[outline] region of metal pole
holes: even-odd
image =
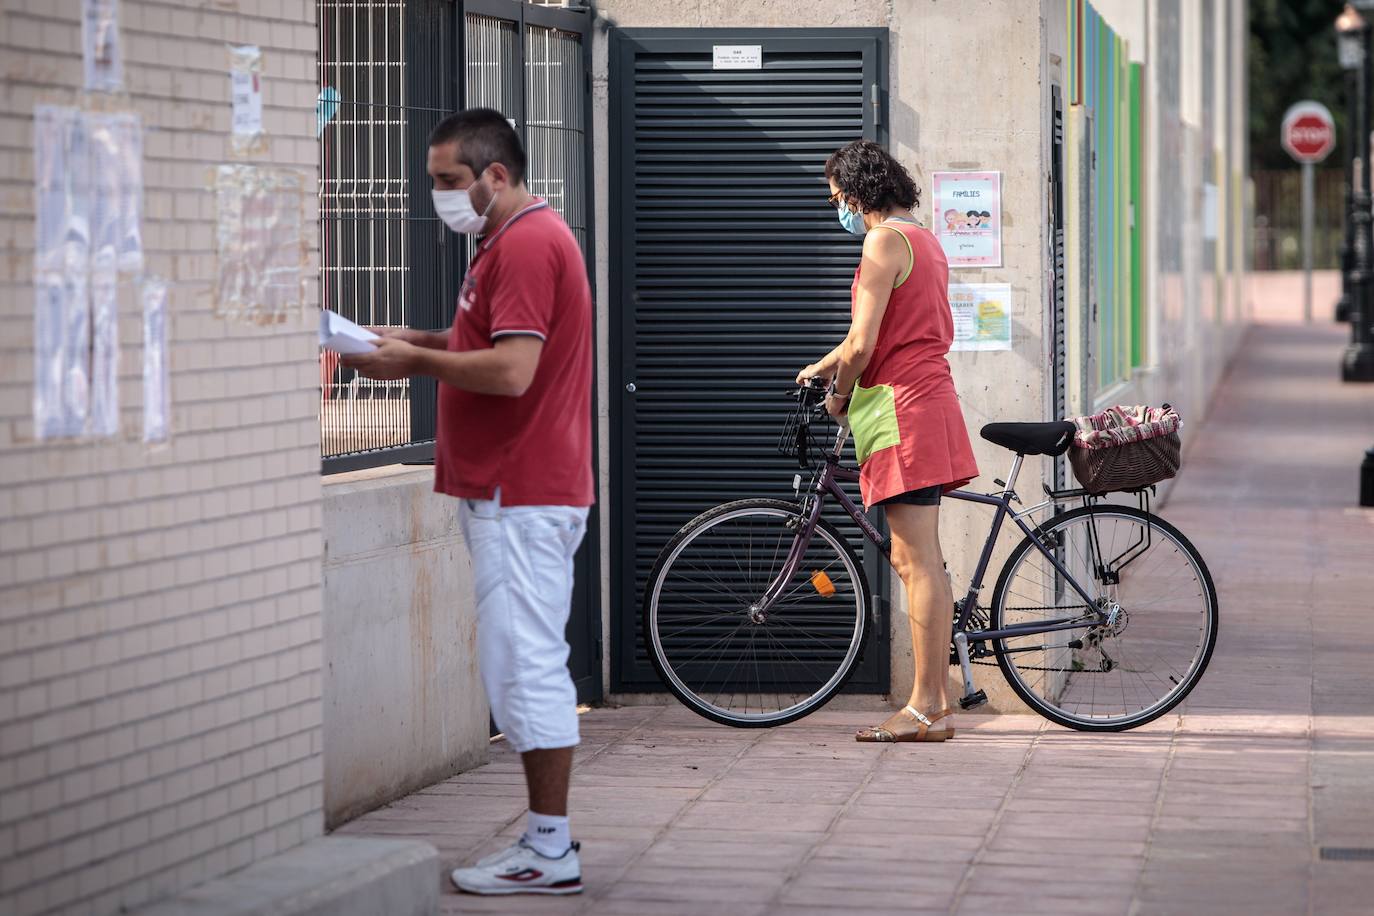
[[[1358,116],[1356,112],[1356,88],[1357,70],[1346,69],[1345,74],[1347,106],[1344,176],[1343,219],[1343,233],[1340,251],[1341,283],[1341,295],[1335,307],[1335,320],[1340,322],[1349,321],[1351,316],[1351,272],[1353,268],[1353,192],[1356,143],[1353,129]]]
[[[1303,313],[1305,322],[1310,324],[1313,316],[1312,289],[1312,260],[1314,205],[1314,165],[1310,160],[1302,164],[1302,231],[1304,286]]]
[[[1374,507],[1374,448],[1370,448],[1365,454],[1361,467],[1361,478],[1359,500],[1360,505],[1366,507]]]
[[[1372,31],[1367,24],[1359,30],[1363,52],[1357,86],[1357,119],[1353,140],[1358,146],[1358,182],[1354,201],[1356,230],[1355,241],[1355,269],[1352,274],[1355,295],[1352,301],[1352,341],[1344,353],[1342,375],[1344,381],[1374,382],[1374,302],[1374,265],[1370,262],[1374,251],[1374,214],[1371,210],[1370,109],[1371,54],[1374,50],[1371,41]]]

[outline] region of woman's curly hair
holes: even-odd
[[[881,146],[871,140],[857,140],[846,145],[831,155],[825,165],[825,177],[834,182],[841,192],[857,202],[862,212],[884,211],[893,207],[913,209],[919,205],[920,193],[908,170]]]

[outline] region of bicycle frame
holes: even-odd
[[[1017,454],[1002,490],[991,495],[956,489],[944,495],[949,498],[988,506],[994,509],[992,524],[953,630],[953,639],[962,670],[967,695],[974,695],[969,659],[969,641],[979,642],[1087,627],[1106,622],[1108,618],[1096,599],[1083,588],[1055,554],[1054,548],[1046,546],[1026,519],[1053,503],[1053,498],[1015,512],[1011,505],[1021,503],[1014,488],[1025,458]],[[1033,623],[1007,625],[996,629],[968,630],[968,623],[977,604],[999,535],[1007,517],[1011,519],[1092,612],[1092,617],[1063,618]],[[770,585],[754,610],[764,614],[780,596],[797,571],[817,525],[826,495],[834,497],[867,538],[880,548],[890,561],[890,545],[860,508],[840,486],[840,482],[858,482],[860,475],[856,469],[840,466],[840,456],[849,432],[847,424],[841,423],[833,448],[825,455],[825,461],[806,500],[792,547],[779,575]],[[800,492],[799,474],[795,479]]]

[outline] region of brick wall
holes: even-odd
[[[211,315],[213,204],[206,173],[229,157],[228,42],[263,46],[267,151],[251,161],[301,169],[311,189],[316,177],[314,4],[305,0],[120,3],[126,86],[144,125],[145,245],[148,271],[168,279],[173,439],[151,450],[141,440],[141,340],[138,308],[129,288],[121,292],[121,437],[106,442],[32,442],[33,224],[32,114],[35,103],[77,104],[82,75],[79,0],[6,0],[0,16],[0,252],[0,642],[0,913],[117,912],[273,854],[321,832],[321,556],[317,365],[310,318],[265,328],[229,324]]]

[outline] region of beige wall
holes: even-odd
[[[76,104],[82,77],[78,0],[9,0],[0,14],[0,47],[7,85],[0,101],[0,246],[0,317],[6,328],[0,352],[0,913],[25,914],[69,909],[110,914],[247,864],[321,833],[321,535],[316,352],[311,319],[266,328],[227,324],[210,314],[213,214],[206,171],[228,158],[229,96],[225,42],[262,45],[269,153],[251,161],[299,169],[310,189],[316,180],[314,4],[300,0],[248,6],[126,1],[121,4],[128,104],[143,117],[146,269],[169,280],[173,441],[155,450],[141,444],[140,318],[127,288],[121,300],[120,436],[108,441],[34,443],[32,427],[33,107],[39,101]]]
[[[1047,287],[1044,194],[1048,164],[1048,88],[1043,78],[1045,29],[1037,4],[1005,0],[939,0],[898,7],[892,26],[892,150],[912,171],[923,191],[919,216],[929,226],[931,173],[947,169],[1001,170],[1004,226],[1002,268],[952,268],[951,282],[1009,282],[1013,291],[1012,351],[951,352],[950,362],[982,476],[971,487],[992,490],[994,477],[1006,478],[1012,454],[979,438],[978,431],[986,422],[1045,420],[1048,348],[1044,305]],[[941,515],[941,536],[957,597],[963,596],[986,537],[991,516],[987,508],[946,500]],[[892,694],[894,702],[905,702],[914,674],[904,600],[894,600],[892,627]],[[1015,709],[1021,706],[991,668],[976,671],[977,685],[987,691],[994,709]],[[1031,458],[1024,467],[1018,490],[1034,497],[1049,473],[1049,464]],[[1021,537],[1006,530],[987,578],[985,595],[989,597],[1004,555]],[[973,79],[965,69],[969,61],[978,61]],[[894,599],[903,594],[899,583],[893,582]]]

